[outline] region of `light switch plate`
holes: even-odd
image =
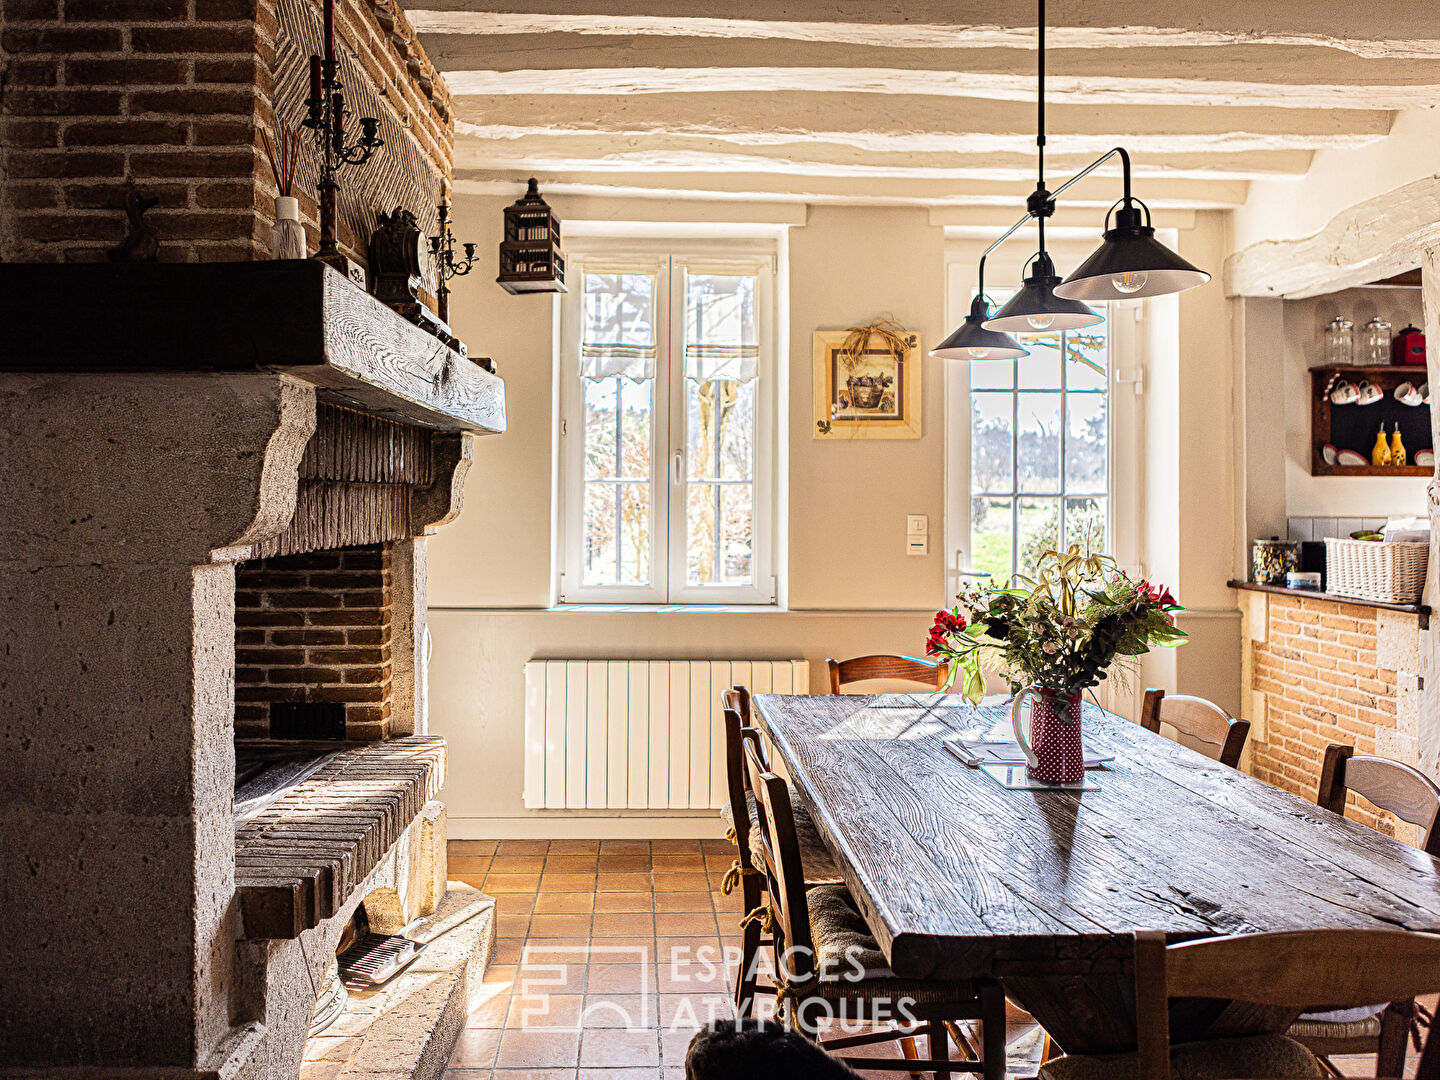
[[[920,514],[911,514],[907,516],[907,534],[928,534],[928,515]]]
[[[909,533],[907,537],[907,555],[918,556],[928,555],[929,551],[928,542],[928,533]]]

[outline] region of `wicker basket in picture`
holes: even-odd
[[[1428,545],[1422,542],[1395,542],[1389,543],[1333,538],[1326,538],[1326,593],[1387,603],[1409,604],[1419,602],[1426,576]]]

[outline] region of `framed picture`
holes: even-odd
[[[877,336],[859,356],[843,357],[842,346],[848,335],[846,331],[816,331],[812,338],[814,439],[915,439],[921,437],[921,382],[922,354],[919,334],[906,332],[904,339],[907,347],[904,357],[898,360]]]

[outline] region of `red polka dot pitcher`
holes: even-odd
[[[1066,695],[1050,690],[1028,686],[1016,696],[1012,708],[1012,722],[1017,740],[1027,760],[1026,777],[1048,783],[1077,783],[1083,779],[1084,767],[1081,728],[1082,697],[1080,693]],[[1022,724],[1022,711],[1029,698],[1028,724]]]

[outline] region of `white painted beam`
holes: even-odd
[[[1424,249],[1440,246],[1440,175],[1408,183],[1387,194],[1359,203],[1334,216],[1315,236],[1295,240],[1259,242],[1233,254],[1225,261],[1224,280],[1227,295],[1300,298],[1328,293],[1387,277],[1419,265]]]
[[[1035,108],[1028,102],[922,96],[859,95],[839,109],[833,94],[760,91],[717,96],[704,94],[499,96],[471,95],[456,98],[458,130],[481,139],[513,139],[531,135],[643,136],[656,134],[702,136],[746,146],[777,145],[812,139],[866,150],[968,154],[1033,152]],[[1198,153],[1355,148],[1385,137],[1393,119],[1389,111],[1344,109],[1306,110],[1263,107],[1196,109],[1176,106],[1079,104],[1060,103],[1047,110],[1047,124],[1057,150],[1095,155],[1121,143],[1156,153]]]
[[[997,206],[951,205],[933,207],[929,213],[929,224],[944,228],[947,238],[993,238],[1016,222],[1024,212],[1023,205]],[[1103,226],[1103,218],[1097,215],[1094,206],[1060,207],[1047,224],[1047,237],[1053,231],[1056,235],[1088,240],[1098,240]],[[1156,228],[1190,229],[1194,227],[1196,210],[1162,209],[1153,213],[1152,220]]]
[[[1015,68],[995,71],[917,69],[898,67],[629,67],[535,68],[512,70],[454,68],[431,53],[453,95],[616,95],[692,93],[723,94],[769,91],[912,95],[1009,100],[1033,100],[1035,85],[1034,75]],[[1440,64],[1427,60],[1409,83],[1399,71],[1389,74],[1393,82],[1345,81],[1334,64],[1315,58],[1308,63],[1308,78],[1323,77],[1324,83],[1278,82],[1279,68],[1266,57],[1253,56],[1246,65],[1234,64],[1231,78],[1211,78],[1187,66],[1174,66],[1167,77],[1158,62],[1155,75],[1137,76],[1100,72],[1085,75],[1047,74],[1047,100],[1056,103],[1217,106],[1265,106],[1306,109],[1349,108],[1393,110],[1432,106],[1440,96]],[[866,55],[871,63],[880,58],[873,51]],[[491,54],[492,63],[506,54]]]
[[[425,7],[406,10],[410,22],[420,32],[490,36],[557,33],[594,36],[646,36],[765,39],[856,44],[872,47],[1032,47],[1036,37],[1031,10],[1003,10],[1016,21],[1003,27],[993,22],[998,11],[992,0],[803,0],[778,6],[768,0],[730,0],[718,16],[714,4],[700,0],[629,0],[622,15],[603,2],[425,0]],[[1323,45],[1365,56],[1440,56],[1440,30],[1433,5],[1424,0],[1399,0],[1346,6],[1288,0],[1253,0],[1239,6],[1204,2],[1157,4],[1150,0],[1052,0],[1046,15],[1051,44],[1058,48],[1213,46],[1238,43]]]
[[[808,139],[782,145],[736,146],[718,140],[686,137],[536,136],[497,138],[487,129],[459,123],[456,128],[455,167],[548,171],[663,172],[757,172],[804,176],[954,180],[1029,180],[1035,176],[1036,159],[1033,147],[1027,152],[988,154],[871,153]],[[1237,180],[1299,178],[1307,171],[1312,154],[1301,150],[1226,154],[1155,154],[1143,143],[1128,141],[1138,188],[1153,177]],[[1098,152],[1080,154],[1047,152],[1047,174],[1057,184],[1092,163]],[[1068,147],[1070,140],[1062,137],[1051,140],[1051,148]],[[1118,163],[1109,171],[1119,176]]]
[[[1021,213],[1033,183],[986,181],[947,181],[889,178],[881,180],[756,173],[644,173],[499,170],[456,168],[454,190],[481,193],[515,190],[531,174],[538,176],[542,190],[558,194],[618,196],[640,198],[739,199],[866,205],[970,206],[1004,206]],[[1156,180],[1148,182],[1140,195],[1154,209],[1231,209],[1243,203],[1249,185],[1243,181]],[[1107,209],[1120,195],[1117,177],[1097,175],[1084,180],[1064,196],[1064,206]]]

